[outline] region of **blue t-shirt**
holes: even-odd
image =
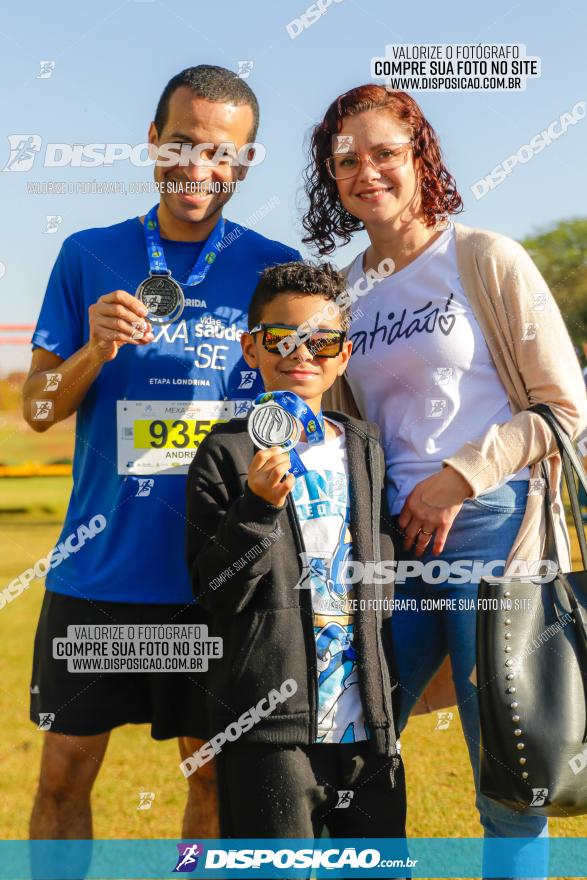
[[[248,305],[261,271],[269,265],[301,259],[299,252],[226,220],[225,238],[235,231],[226,247],[220,250],[202,283],[184,289],[186,307],[178,322],[153,329],[155,341],[145,346],[123,345],[114,360],[105,364],[77,411],[72,495],[46,584],[50,591],[98,600],[145,603],[184,603],[194,601],[185,561],[185,490],[187,469],[199,443],[214,422],[247,415],[251,400],[263,390],[261,379],[242,359],[240,337],[246,328]],[[112,226],[79,231],[66,239],[52,271],[32,343],[66,360],[89,340],[88,307],[103,295],[119,288],[132,293],[148,275],[149,267],[142,223],[137,217]],[[162,241],[168,266],[178,281],[185,281],[204,243]]]

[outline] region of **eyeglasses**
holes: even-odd
[[[392,170],[405,164],[409,150],[413,147],[411,140],[410,142],[381,144],[368,152],[366,160],[378,171],[387,171]],[[336,180],[348,179],[357,175],[364,161],[356,152],[341,152],[327,158],[325,162],[327,170],[331,177]]]
[[[262,343],[267,352],[283,355],[279,346],[287,340],[289,348],[293,341],[296,349],[303,344],[307,347],[313,357],[320,357],[333,358],[341,353],[346,337],[346,332],[342,330],[330,329],[317,329],[312,331],[308,338],[298,339],[299,326],[293,325],[261,323],[253,327],[249,332],[252,334],[258,332],[263,332]]]

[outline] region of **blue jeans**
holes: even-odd
[[[548,833],[546,817],[516,813],[481,794],[478,785],[479,776],[480,722],[476,687],[470,680],[476,661],[476,610],[446,610],[442,611],[396,610],[391,619],[401,691],[400,730],[406,726],[412,708],[446,657],[450,655],[460,717],[468,749],[477,792],[476,803],[486,838],[525,838],[546,837]],[[525,510],[528,481],[515,481],[479,498],[465,502],[450,531],[442,554],[436,557],[427,550],[420,559],[423,564],[441,560],[449,564],[457,560],[469,560],[487,563],[493,560],[505,560],[517,533]],[[477,599],[478,582],[453,584],[449,574],[442,583],[425,583],[422,577],[407,577],[405,584],[395,583],[395,599],[413,599],[419,610],[421,600],[431,598],[454,599]],[[404,551],[395,521],[396,554],[398,560],[416,559],[412,551]],[[503,565],[493,567],[493,576],[503,575]],[[435,580],[439,575],[437,570],[432,576]]]

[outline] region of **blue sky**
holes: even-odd
[[[8,134],[39,134],[45,143],[144,143],[160,92],[170,77],[185,67],[208,62],[236,69],[240,60],[255,62],[248,80],[261,105],[260,141],[267,147],[267,160],[252,170],[225,213],[239,223],[275,196],[280,202],[256,227],[262,233],[300,248],[300,216],[304,206],[301,178],[308,132],[333,98],[351,87],[371,80],[370,59],[384,54],[387,43],[525,43],[528,54],[542,58],[542,77],[528,80],[526,90],[518,93],[458,92],[413,92],[440,137],[447,165],[456,178],[466,209],[459,219],[470,225],[490,228],[519,239],[558,220],[585,215],[587,118],[570,127],[565,135],[523,165],[518,165],[504,183],[477,201],[470,186],[578,102],[587,99],[586,53],[587,7],[581,0],[474,3],[457,0],[450,2],[393,3],[388,0],[343,0],[331,3],[323,17],[292,40],[285,26],[309,7],[308,0],[202,3],[195,0],[101,0],[100,4],[74,4],[56,0],[49,4],[10,4],[3,11],[0,33],[3,90],[1,96],[3,131],[0,141],[0,168],[9,160]],[[41,168],[0,174],[3,219],[0,258],[5,270],[0,280],[1,323],[35,323],[51,266],[63,239],[79,228],[110,224],[144,212],[154,202],[153,196],[113,194],[38,195],[26,192],[30,181],[145,181],[151,178],[152,168],[134,168],[127,161],[108,168]],[[28,348],[1,346],[3,369],[27,366]],[[342,266],[366,244],[362,234],[333,257]],[[55,235],[45,233],[46,215],[61,215],[62,221]],[[55,61],[52,77],[37,79],[41,59]]]

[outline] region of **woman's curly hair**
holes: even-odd
[[[321,255],[330,254],[335,248],[337,236],[345,244],[351,240],[351,233],[365,228],[363,223],[344,208],[339,198],[336,182],[327,172],[325,161],[332,153],[332,137],[341,131],[343,119],[372,109],[387,110],[409,132],[421,203],[426,225],[433,226],[440,218],[461,212],[463,204],[454,179],[444,164],[437,135],[424,116],[416,101],[407,93],[400,91],[389,91],[383,86],[368,84],[350,90],[337,98],[329,107],[322,122],[313,129],[310,145],[310,161],[304,172],[305,189],[309,202],[309,209],[301,221],[308,234],[303,238],[303,242],[315,246]]]

